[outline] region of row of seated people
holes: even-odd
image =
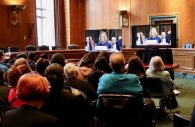
[[[131,120],[129,123],[129,116],[126,122],[122,119],[111,121],[115,123],[111,126],[120,126],[124,124],[134,124],[133,122],[138,121],[135,123],[138,127],[145,126],[150,127],[152,123],[153,110],[154,105],[150,98],[147,94],[143,96],[144,90],[144,84],[140,77],[147,76],[147,73],[156,75],[150,70],[146,73],[142,64],[134,63],[129,62],[125,72],[125,61],[122,53],[112,53],[110,57],[107,52],[101,52],[97,57],[93,52],[89,52],[82,57],[80,61],[76,65],[72,63],[64,63],[65,59],[63,55],[59,53],[53,55],[50,60],[42,56],[36,61],[27,62],[31,59],[25,58],[18,58],[14,60],[12,65],[6,68],[6,65],[3,64],[3,53],[0,53],[1,60],[0,69],[4,75],[1,79],[6,75],[5,79],[10,87],[6,95],[1,95],[3,99],[7,100],[12,107],[16,107],[17,108],[4,113],[2,125],[11,127],[16,123],[25,123],[24,126],[31,126],[33,121],[34,126],[49,126],[48,123],[56,127],[59,119],[60,124],[66,126],[91,127],[98,121],[102,123],[101,118],[103,118],[101,110],[101,102],[97,99],[103,94],[126,94],[131,95],[137,98],[136,100],[137,104],[136,107],[140,110],[133,116],[138,115],[135,120]],[[161,61],[161,68],[157,71],[159,75],[169,80],[170,76],[168,72],[164,72],[162,60]],[[41,121],[37,121],[36,114],[41,113],[40,117]],[[35,68],[34,70],[30,64],[34,63]],[[170,89],[174,89],[174,86],[169,85]],[[92,122],[94,117],[99,119]],[[47,79],[50,84],[46,83],[45,79]],[[152,63],[150,67],[156,67]],[[18,113],[24,110],[24,114]],[[45,90],[45,94],[40,90]],[[36,109],[37,113],[32,113]],[[25,119],[20,117],[25,115]],[[0,102],[5,104],[6,101]],[[39,88],[37,84],[41,85]],[[48,87],[50,92],[48,94]],[[142,65],[141,69],[139,65]],[[0,92],[1,94],[6,92]],[[33,114],[29,115],[29,113]]]
[[[38,47],[33,45],[29,45],[25,46],[24,50],[27,51],[37,51],[37,50],[41,51],[45,50],[49,50],[49,46],[45,45],[39,46]],[[4,48],[0,48],[0,50],[4,50],[4,52],[8,51],[9,52],[19,52],[20,50],[20,48],[16,46],[11,46],[7,48],[7,50]],[[64,49],[58,46],[52,46],[52,48],[51,46],[52,50],[59,50]]]

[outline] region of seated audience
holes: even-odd
[[[4,51],[2,50],[0,50],[0,69],[1,71],[2,69],[3,73],[6,73],[8,69],[8,68],[4,63],[5,60],[4,55]]]
[[[118,52],[119,53],[115,52],[117,53],[112,53],[110,56],[110,65],[112,69],[113,72],[110,74],[104,74],[99,80],[98,88],[97,90],[97,94],[99,95],[103,93],[127,93],[137,95],[141,95],[143,91],[142,90],[142,86],[140,85],[140,81],[138,80],[136,75],[134,74],[126,74],[125,71],[124,67],[125,65],[125,60],[123,54]]]
[[[93,72],[92,71],[92,67],[93,68],[96,57],[95,53],[94,52],[90,52],[86,54],[79,60],[79,62],[77,64],[77,79],[78,79],[82,80],[87,81],[87,80],[89,73]]]
[[[11,110],[6,112],[4,117],[3,126],[6,127],[59,127],[59,123],[57,118],[54,117],[47,114],[43,113],[39,110],[42,106],[49,94],[49,84],[47,80],[43,77],[37,74],[33,73],[29,73],[20,77],[20,78],[17,85],[16,92],[17,97],[23,101],[24,102],[24,106],[23,104],[22,107]]]
[[[175,89],[175,85],[171,78],[170,74],[169,72],[165,70],[165,67],[161,57],[159,56],[153,56],[150,61],[149,66],[149,67],[146,71],[147,78],[148,77],[159,77],[162,81],[163,84],[169,87],[171,91],[170,96],[171,97],[166,98],[163,100],[160,101],[162,102],[161,107],[163,108],[167,105],[164,103],[168,101],[165,100],[169,100],[171,98],[173,102],[172,101],[171,108],[176,108],[178,105],[175,95],[179,94],[180,93],[179,91]]]
[[[132,56],[129,60],[128,64],[124,67],[127,67],[125,68],[128,74],[129,73],[135,74],[137,75],[139,80],[140,80],[142,86],[144,89],[144,86],[143,86],[145,82],[146,77],[144,65],[143,64],[138,56]],[[145,94],[146,90],[145,92],[143,88],[143,96],[146,97],[148,96],[146,92]]]
[[[28,55],[25,53],[20,53],[18,54],[17,55],[17,59],[22,58],[23,58],[27,60],[28,59]]]
[[[88,82],[96,91],[98,86],[99,80],[99,79],[103,74],[107,73],[111,73],[112,71],[112,69],[110,67],[108,62],[104,56],[98,56],[95,61],[94,66],[94,67],[91,73],[90,72],[88,78]]]
[[[36,72],[37,72],[41,75],[45,77],[45,70],[46,68],[49,64],[49,60],[44,58],[39,58],[36,63]]]
[[[35,71],[36,66],[35,61],[35,56],[36,58],[35,53],[31,52],[29,52],[28,55],[28,64],[32,71]]]
[[[86,95],[88,99],[88,100],[93,101],[97,98],[97,95],[95,89],[93,89],[93,87],[87,83],[87,82],[76,78],[77,76],[77,69],[76,65],[72,63],[67,63],[69,64],[66,64],[64,68],[64,72],[66,77],[66,79],[64,83],[65,88],[66,86],[70,86],[79,90],[86,94]]]
[[[71,88],[73,87],[67,87],[69,86],[63,88],[64,84],[64,71],[62,66],[56,63],[51,63],[46,69],[45,73],[46,77],[50,83],[50,92],[49,97],[46,101],[41,110],[46,113],[47,113],[56,117],[60,120],[60,124],[64,126],[65,127],[89,127],[90,121],[90,106],[87,99],[85,94],[77,89]]]
[[[151,113],[147,114],[146,112],[143,113],[141,109],[143,109],[144,105],[143,96],[142,97],[143,90],[141,85],[140,82],[135,74],[125,73],[125,59],[122,53],[118,52],[117,52],[110,54],[110,60],[109,58],[111,69],[112,67],[112,73],[108,74],[105,74],[100,77],[98,86],[97,93],[98,95],[103,94],[109,93],[110,95],[111,93],[118,94],[128,94],[135,95],[139,101],[139,104],[136,106],[140,107],[140,112],[138,112],[138,114],[141,112],[145,115],[147,116],[142,119],[143,121],[144,119],[146,125],[145,126],[151,125],[152,121]],[[97,108],[99,108],[99,101],[97,101],[97,105],[96,103]]]
[[[44,53],[43,52],[40,56],[40,58],[49,59],[49,58],[48,54]]]
[[[63,54],[61,53],[56,53],[52,55],[51,59],[51,63],[57,63],[61,65],[63,68],[65,65],[65,58]]]
[[[9,69],[14,63],[17,58],[17,54],[15,53],[11,53],[10,56],[9,60],[6,65]]]
[[[108,63],[109,63],[109,59],[110,55],[107,51],[101,51],[98,55],[97,57],[105,57],[107,62]]]
[[[16,87],[19,79],[22,75],[26,73],[31,72],[31,70],[27,63],[27,62],[24,58],[20,58],[18,59],[17,59],[12,67],[8,69],[7,76],[8,83],[11,87],[9,92],[8,99],[9,104],[13,107],[20,107],[23,103],[18,97],[17,99],[16,92]]]

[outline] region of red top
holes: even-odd
[[[11,88],[9,92],[8,98],[8,102],[9,102],[11,106],[15,107],[19,107],[23,105],[23,101],[22,101],[18,98],[16,96],[16,88]]]

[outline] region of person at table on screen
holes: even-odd
[[[121,51],[123,47],[122,42],[122,36],[118,36],[116,43],[116,49],[119,51]]]
[[[166,42],[169,44],[171,44],[171,31],[170,29],[167,33],[166,38]]]
[[[149,38],[146,40],[157,40],[157,43],[161,43],[161,38],[159,36],[157,31],[155,27],[152,27],[150,30],[149,34]]]
[[[99,37],[99,41],[97,45],[98,46],[107,46],[108,49],[111,49],[112,46],[111,43],[108,42],[108,38],[107,37],[106,32],[102,31],[104,32],[101,32]]]

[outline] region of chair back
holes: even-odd
[[[79,45],[73,44],[69,45],[68,44],[68,49],[79,49]]]
[[[145,94],[146,92],[149,96],[150,97],[161,98],[166,97],[171,94],[170,88],[168,83],[167,81],[167,85],[165,81],[164,81],[159,77],[147,77],[145,80],[145,81],[143,85],[143,90]]]
[[[174,113],[173,116],[173,123],[174,127],[189,127],[190,123],[190,119],[186,118],[183,116],[176,113]]]
[[[41,45],[43,46],[39,46],[38,48],[40,51],[43,50],[49,50],[49,46],[45,45]]]
[[[19,52],[19,48],[14,46],[10,46],[12,47],[8,47],[8,52]]]
[[[37,50],[36,47],[37,46],[29,45],[25,47],[25,51],[36,51]]]
[[[138,97],[133,95],[127,94],[101,94],[98,96],[99,104],[99,111],[100,119],[106,123],[111,123],[115,125],[119,125],[125,127],[123,126],[129,125],[133,125],[139,123],[142,119],[141,115],[142,109],[141,102],[140,104],[140,99],[136,98]]]

